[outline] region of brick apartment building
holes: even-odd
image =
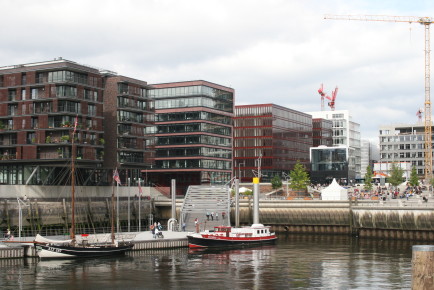
[[[144,82],[119,76],[112,72],[107,72],[60,58],[50,61],[0,67],[0,184],[42,184],[47,185],[68,183],[68,172],[72,157],[73,147],[76,154],[77,184],[90,185],[106,184],[111,178],[111,171],[118,166],[121,173],[132,176],[140,174],[139,168],[145,163],[151,161],[153,141],[152,137],[144,137],[143,133],[153,126],[153,102],[147,95],[148,85]],[[73,126],[77,117],[77,127]]]

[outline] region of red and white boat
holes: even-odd
[[[234,228],[229,226],[216,226],[212,232],[208,230],[197,233],[188,234],[187,236],[189,248],[199,248],[222,247],[234,247],[255,246],[259,245],[272,244],[276,242],[277,238],[276,234],[270,232],[270,227],[259,224],[254,224],[249,227]]]

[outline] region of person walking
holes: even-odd
[[[218,212],[216,212],[215,215],[217,222],[218,220]]]
[[[156,226],[152,225],[150,227],[152,235],[153,235],[153,238],[156,238],[155,231],[155,227]]]
[[[211,212],[211,219],[213,222],[214,218],[214,212]]]

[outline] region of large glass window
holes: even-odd
[[[58,104],[58,112],[63,112],[80,113],[81,111],[81,104],[77,102],[67,101],[59,101]]]
[[[75,72],[67,71],[56,71],[52,72],[48,72],[48,82],[73,82],[83,84],[88,84],[87,79],[87,75],[85,74]]]
[[[160,109],[165,108],[171,108],[188,107],[201,106],[208,107],[229,112],[233,112],[233,93],[226,91],[213,88],[206,86],[190,86],[186,87],[165,88],[149,90],[148,95],[157,99],[155,106]]]
[[[34,105],[33,109],[33,113],[38,114],[44,113],[48,113],[52,112],[52,102],[35,102]]]
[[[347,153],[346,149],[342,148],[338,148],[334,149],[320,149],[312,150],[312,158],[311,162],[313,171],[326,171],[345,170],[347,163]]]
[[[143,121],[143,115],[144,114],[140,113],[125,111],[118,111],[118,121],[125,122],[131,122],[142,123]]]
[[[75,98],[77,95],[77,89],[76,87],[68,86],[56,86],[56,97],[68,97]],[[33,95],[33,92],[32,93]],[[32,97],[33,99],[33,96]]]
[[[218,123],[227,124],[231,124],[232,120],[232,118],[231,117],[213,113],[207,112],[193,111],[195,112],[180,112],[172,113],[158,114],[157,117],[158,118],[157,122],[177,121],[192,120],[206,120]]]

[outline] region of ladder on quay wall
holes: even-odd
[[[227,186],[189,186],[186,194],[184,198],[184,202],[181,207],[180,214],[180,228],[184,222],[186,226],[186,231],[195,231],[195,219],[197,218],[200,225],[200,229],[213,229],[214,226],[225,225],[230,226],[230,188]],[[210,212],[218,213],[218,221],[215,216],[213,221],[210,216],[208,221],[205,213]],[[223,220],[223,213],[225,213],[225,216]]]

